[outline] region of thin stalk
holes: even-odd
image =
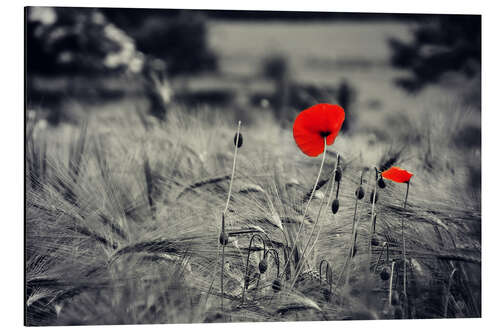
[[[250,255],[250,250],[251,250],[254,238],[256,237],[260,238],[260,239],[263,244],[264,253],[266,252],[265,245],[265,243],[263,239],[260,235],[261,234],[255,234],[251,237],[248,250],[247,259],[245,267],[245,272],[243,289],[242,294],[242,303],[244,302],[245,298],[245,292],[247,287],[246,283],[248,275],[248,267]]]
[[[337,288],[348,265],[352,256],[354,249],[355,236],[356,228],[356,220],[358,201],[358,197],[356,194],[356,196],[353,219],[352,231],[350,244],[350,248],[348,256],[347,256],[342,269],[336,282],[334,292]],[[362,185],[363,181],[364,169],[361,173],[360,180],[360,185]],[[346,282],[348,282],[349,278],[349,270],[346,278]]]
[[[392,305],[392,291],[393,281],[394,269],[395,263],[393,260],[391,267],[391,272],[389,284],[389,305]]]
[[[406,249],[404,231],[404,217],[402,217],[401,221],[402,235],[403,253],[402,251],[403,257],[403,293],[405,297],[405,301],[407,299],[406,296],[407,296],[406,291]],[[406,209],[407,202],[409,190],[410,183],[408,180],[407,185],[405,199],[403,208]]]
[[[221,235],[225,235],[225,225],[224,218],[226,213],[228,209],[229,204],[231,195],[233,181],[235,172],[237,157],[238,145],[240,137],[241,121],[238,121],[238,125],[236,137],[235,148],[233,163],[231,177],[229,186],[228,195],[224,211],[223,210],[222,218]],[[223,312],[224,309],[223,304],[224,294],[223,290],[224,278],[224,271],[225,249],[225,245],[223,242],[222,246],[221,275],[221,311]]]
[[[447,316],[447,312],[450,295],[451,286],[452,284],[452,280],[456,271],[456,268],[454,268],[450,275],[449,280],[446,297],[445,299],[444,310],[444,318],[448,317]]]
[[[232,188],[233,181],[235,172],[237,156],[239,139],[240,139],[240,134],[239,136],[241,125],[241,121],[238,121],[238,126],[237,130],[235,148],[234,155],[233,164],[230,182],[229,186],[228,195],[225,207],[223,214],[225,215],[227,211],[230,200]]]
[[[382,245],[383,248],[377,260],[374,268],[374,272],[376,272],[379,263],[382,256],[384,252],[384,248],[386,250],[386,254],[387,256],[386,261],[388,264],[389,260],[389,244],[386,242],[385,241]]]
[[[305,247],[303,249],[301,258],[299,261],[298,267],[293,281],[292,282],[291,287],[293,287],[296,280],[309,254],[312,250],[314,246],[311,247],[310,251],[308,251],[308,248],[312,239],[312,237],[319,223],[319,219],[324,205],[324,198],[323,198],[312,230],[308,237]],[[327,201],[327,207],[333,194],[333,190],[335,183],[335,175],[336,175],[339,158],[339,154],[337,153],[336,163],[333,175],[331,179],[330,192]],[[315,244],[319,236],[319,230],[317,236],[313,244]],[[325,139],[325,154],[326,152],[326,137]]]
[[[313,188],[310,195],[303,214],[299,228],[292,246],[291,255],[288,261],[285,265],[285,267],[287,266],[297,246],[298,240],[299,242],[299,237],[303,227],[307,213],[308,209],[316,191],[316,190],[321,174],[325,160],[326,155],[327,151],[326,137],[324,137],[324,149],[322,157],[322,159],[317,177]]]
[[[375,204],[377,193],[377,183],[378,171],[376,167],[374,167],[375,173],[375,180],[373,194],[373,199],[371,203],[372,204],[371,211],[371,222],[370,220],[371,230],[369,242],[369,249],[368,266],[369,268],[371,264],[372,250],[372,240],[374,236],[375,232],[374,220],[375,214]],[[371,197],[370,195],[370,199],[372,199]]]
[[[223,314],[224,308],[223,300],[224,298],[224,291],[223,287],[224,283],[224,269],[225,251],[225,247],[226,246],[222,245],[222,254],[221,259],[222,257],[221,264],[221,310]]]

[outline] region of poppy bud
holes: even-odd
[[[228,243],[228,237],[227,233],[223,231],[224,232],[221,232],[219,237],[219,241],[221,245],[226,246]]]
[[[339,201],[338,199],[334,199],[332,203],[331,210],[332,208],[332,213],[335,214],[338,212],[339,208]]]
[[[402,319],[403,315],[401,306],[399,306],[394,309],[394,318],[397,319]]]
[[[391,300],[391,305],[395,306],[398,305],[399,305],[400,301],[399,294],[396,290],[393,290]]]
[[[376,193],[372,190],[371,194],[370,195],[370,203],[377,203],[378,199],[378,193]]]
[[[324,297],[326,301],[329,301],[330,299],[331,294],[329,290],[325,289],[324,288],[323,293]]]
[[[361,200],[364,196],[365,193],[363,187],[361,186],[359,186],[356,190],[355,194],[358,200]]]
[[[238,149],[239,148],[242,146],[243,142],[243,138],[241,133],[236,133],[234,137],[234,145],[237,145]]]
[[[265,273],[267,271],[268,265],[265,259],[264,259],[260,261],[258,266],[259,268],[259,270],[261,274]]]
[[[374,235],[371,240],[372,247],[373,246],[377,246],[379,245],[379,241],[378,237]]]
[[[342,178],[342,169],[339,167],[337,167],[335,173],[335,180],[336,182],[340,182]]]
[[[379,177],[377,181],[378,187],[382,189],[386,187],[386,185],[384,179],[381,177]]]
[[[279,279],[275,279],[272,284],[272,288],[275,292],[279,292],[281,289],[281,281]]]
[[[385,281],[387,281],[390,277],[390,269],[387,265],[386,267],[384,267],[380,273],[380,278]]]

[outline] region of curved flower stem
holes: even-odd
[[[308,209],[316,191],[316,190],[321,174],[325,160],[327,150],[326,137],[324,137],[324,149],[322,157],[322,159],[317,177],[314,186],[312,190],[305,208],[304,213],[301,220],[301,223],[298,230],[292,247],[291,254],[286,264],[285,263],[285,268],[288,264],[288,261],[290,261],[293,254],[297,246],[298,240],[299,242],[299,237],[303,227],[307,213]],[[300,264],[300,259],[299,262]]]
[[[248,249],[247,259],[245,269],[244,281],[242,295],[242,303],[244,302],[245,298],[245,291],[247,287],[247,283],[248,269],[249,259],[253,242],[254,238],[256,237],[260,238],[261,241],[263,245],[264,253],[265,254],[266,254],[265,243],[261,235],[259,234],[255,234],[251,237]]]
[[[319,222],[320,215],[321,215],[324,204],[324,198],[323,198],[312,230],[308,237],[305,247],[302,250],[302,255],[298,265],[294,280],[292,282],[291,287],[293,287],[294,283],[307,259],[307,258],[314,247],[319,236],[320,231],[319,229],[315,240],[312,247],[311,245],[310,249],[309,246],[315,231],[318,226]],[[335,176],[337,171],[337,167],[339,159],[339,154],[337,153],[336,163],[334,171],[330,183],[330,190],[329,195],[327,201],[327,207],[330,202],[333,194],[333,190],[335,183]]]

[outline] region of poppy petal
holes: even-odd
[[[340,106],[323,103],[315,105],[301,112],[295,120],[293,128],[293,133],[296,143],[303,153],[309,156],[317,156],[324,151],[324,137],[326,136],[327,145],[333,144],[340,130],[345,118],[344,110]]]
[[[412,173],[408,171],[398,167],[391,167],[391,168],[383,172],[382,173],[382,177],[399,183],[408,183],[413,175]]]

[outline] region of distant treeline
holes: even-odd
[[[197,10],[175,9],[145,9],[123,8],[107,8],[103,10],[109,17],[118,18],[125,18],[154,16],[173,17],[177,16],[181,12],[188,11],[197,13],[209,18],[229,20],[341,20],[364,21],[378,21],[383,20],[388,21],[392,20],[401,21],[416,21],[432,19],[438,16],[451,16],[455,15],[431,14],[409,14],[387,13],[366,13],[344,12],[287,11],[242,10]]]

